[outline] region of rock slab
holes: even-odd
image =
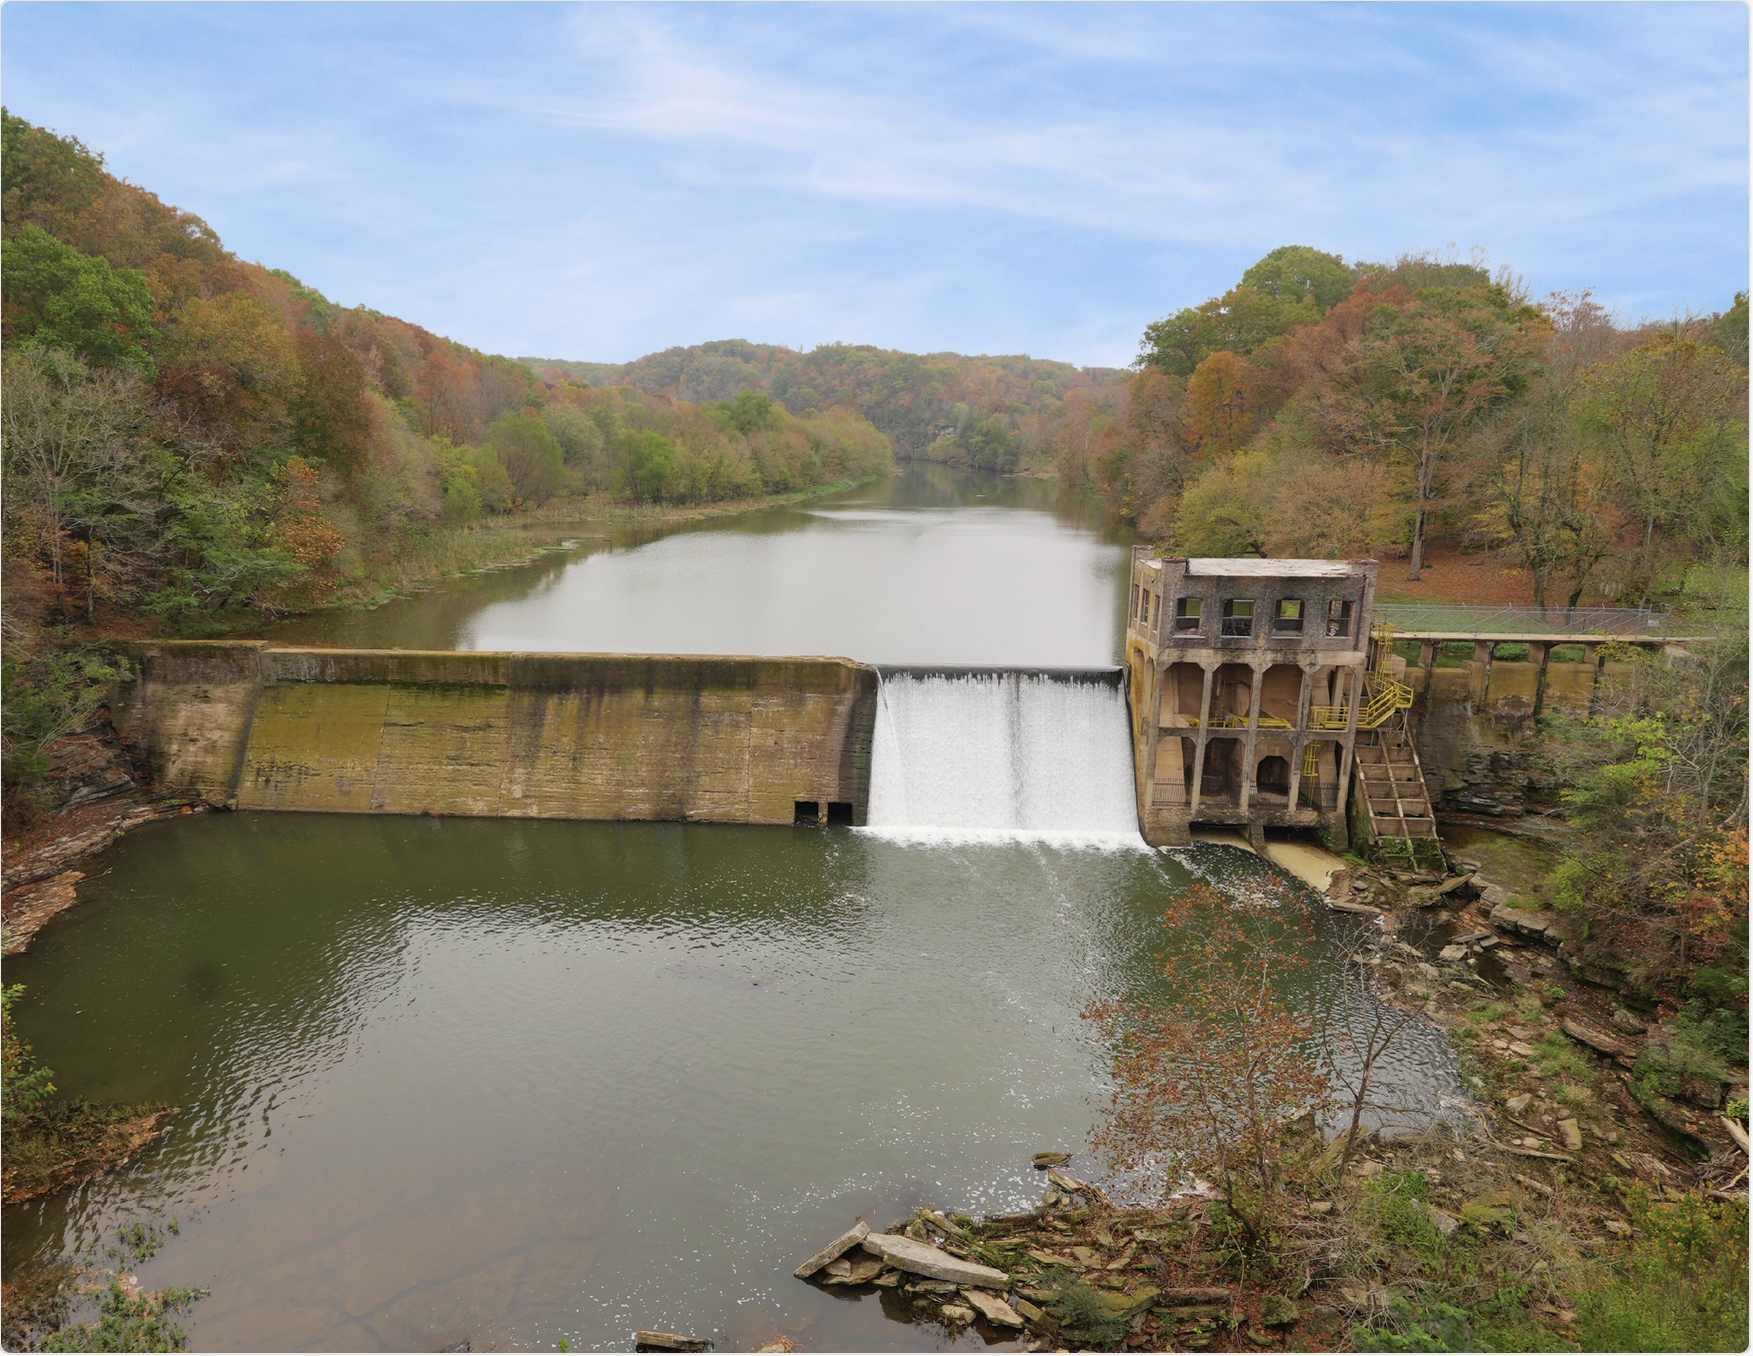
[[[1563,1017],[1560,1022],[1561,1028],[1567,1036],[1606,1055],[1615,1056],[1625,1053],[1625,1047],[1618,1039],[1599,1029],[1572,1017]]]
[[[804,1280],[840,1257],[871,1234],[868,1225],[860,1221],[821,1250],[807,1259],[794,1270],[794,1277]]]
[[[1025,1326],[1023,1317],[1001,1297],[985,1291],[970,1288],[964,1291],[965,1298],[990,1323],[996,1326],[1019,1328]]]
[[[955,1284],[1003,1291],[1009,1288],[1010,1279],[1007,1274],[994,1268],[955,1257],[939,1249],[901,1235],[870,1233],[861,1240],[862,1249],[878,1256],[899,1270]]]
[[[667,1350],[689,1352],[698,1352],[707,1350],[708,1342],[704,1339],[687,1335],[676,1334],[653,1330],[638,1330],[635,1334],[636,1344]]]

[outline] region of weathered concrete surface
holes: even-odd
[[[163,642],[136,646],[140,674],[113,703],[119,729],[148,748],[161,785],[241,808],[341,812],[791,824],[797,801],[850,803],[855,824],[865,821],[876,671],[835,658],[559,655],[276,648],[262,642]]]

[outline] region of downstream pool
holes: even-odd
[[[6,1210],[7,1268],[79,1253],[131,1218],[177,1219],[181,1230],[140,1272],[144,1284],[210,1286],[187,1324],[194,1350],[372,1350],[626,1348],[640,1326],[696,1332],[745,1351],[784,1333],[811,1350],[977,1348],[1000,1335],[914,1326],[883,1292],[825,1292],[790,1277],[796,1261],[861,1216],[879,1226],[923,1203],[976,1212],[1024,1207],[1043,1189],[1028,1160],[1039,1149],[1082,1150],[1105,1093],[1104,1063],[1079,1012],[1094,999],[1154,992],[1162,909],[1195,878],[1288,877],[1245,851],[1213,844],[1159,854],[1117,831],[1079,841],[899,836],[860,830],[238,814],[183,819],[136,832],[89,865],[80,903],[7,964],[7,981],[28,986],[20,1025],[65,1092],[104,1101],[161,1100],[183,1108],[167,1138],[123,1169],[67,1195]],[[825,502],[492,574],[365,614],[305,623],[306,639],[412,646],[847,653],[882,662],[1096,665],[1115,662],[1124,607],[1124,547],[1048,486],[929,470]],[[1430,1106],[1458,1090],[1447,1046],[1423,1027],[1389,1061],[1384,1098]],[[1323,913],[1314,964],[1295,976],[1304,1003],[1335,1003],[1340,954],[1364,924]],[[959,719],[936,708],[917,726],[921,747],[954,743]],[[1051,758],[1072,723],[1035,737]]]

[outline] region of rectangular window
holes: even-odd
[[[1244,637],[1252,635],[1255,603],[1250,599],[1226,599],[1223,603],[1223,611],[1221,633],[1224,637]]]
[[[1274,617],[1273,627],[1274,631],[1284,633],[1301,633],[1303,629],[1303,600],[1286,598],[1277,601]]]
[[[1175,627],[1176,632],[1198,632],[1201,628],[1201,599],[1197,597],[1183,597],[1176,600]]]
[[[1331,600],[1328,605],[1328,613],[1326,633],[1327,637],[1348,637],[1351,633],[1351,622],[1353,602],[1343,600]]]

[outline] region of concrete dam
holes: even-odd
[[[158,786],[242,810],[779,824],[815,821],[898,831],[1070,832],[1137,837],[1125,695],[1120,670],[880,669],[841,658],[710,657],[319,649],[238,642],[145,642],[132,647],[135,673],[111,702],[114,724],[152,761]]]

